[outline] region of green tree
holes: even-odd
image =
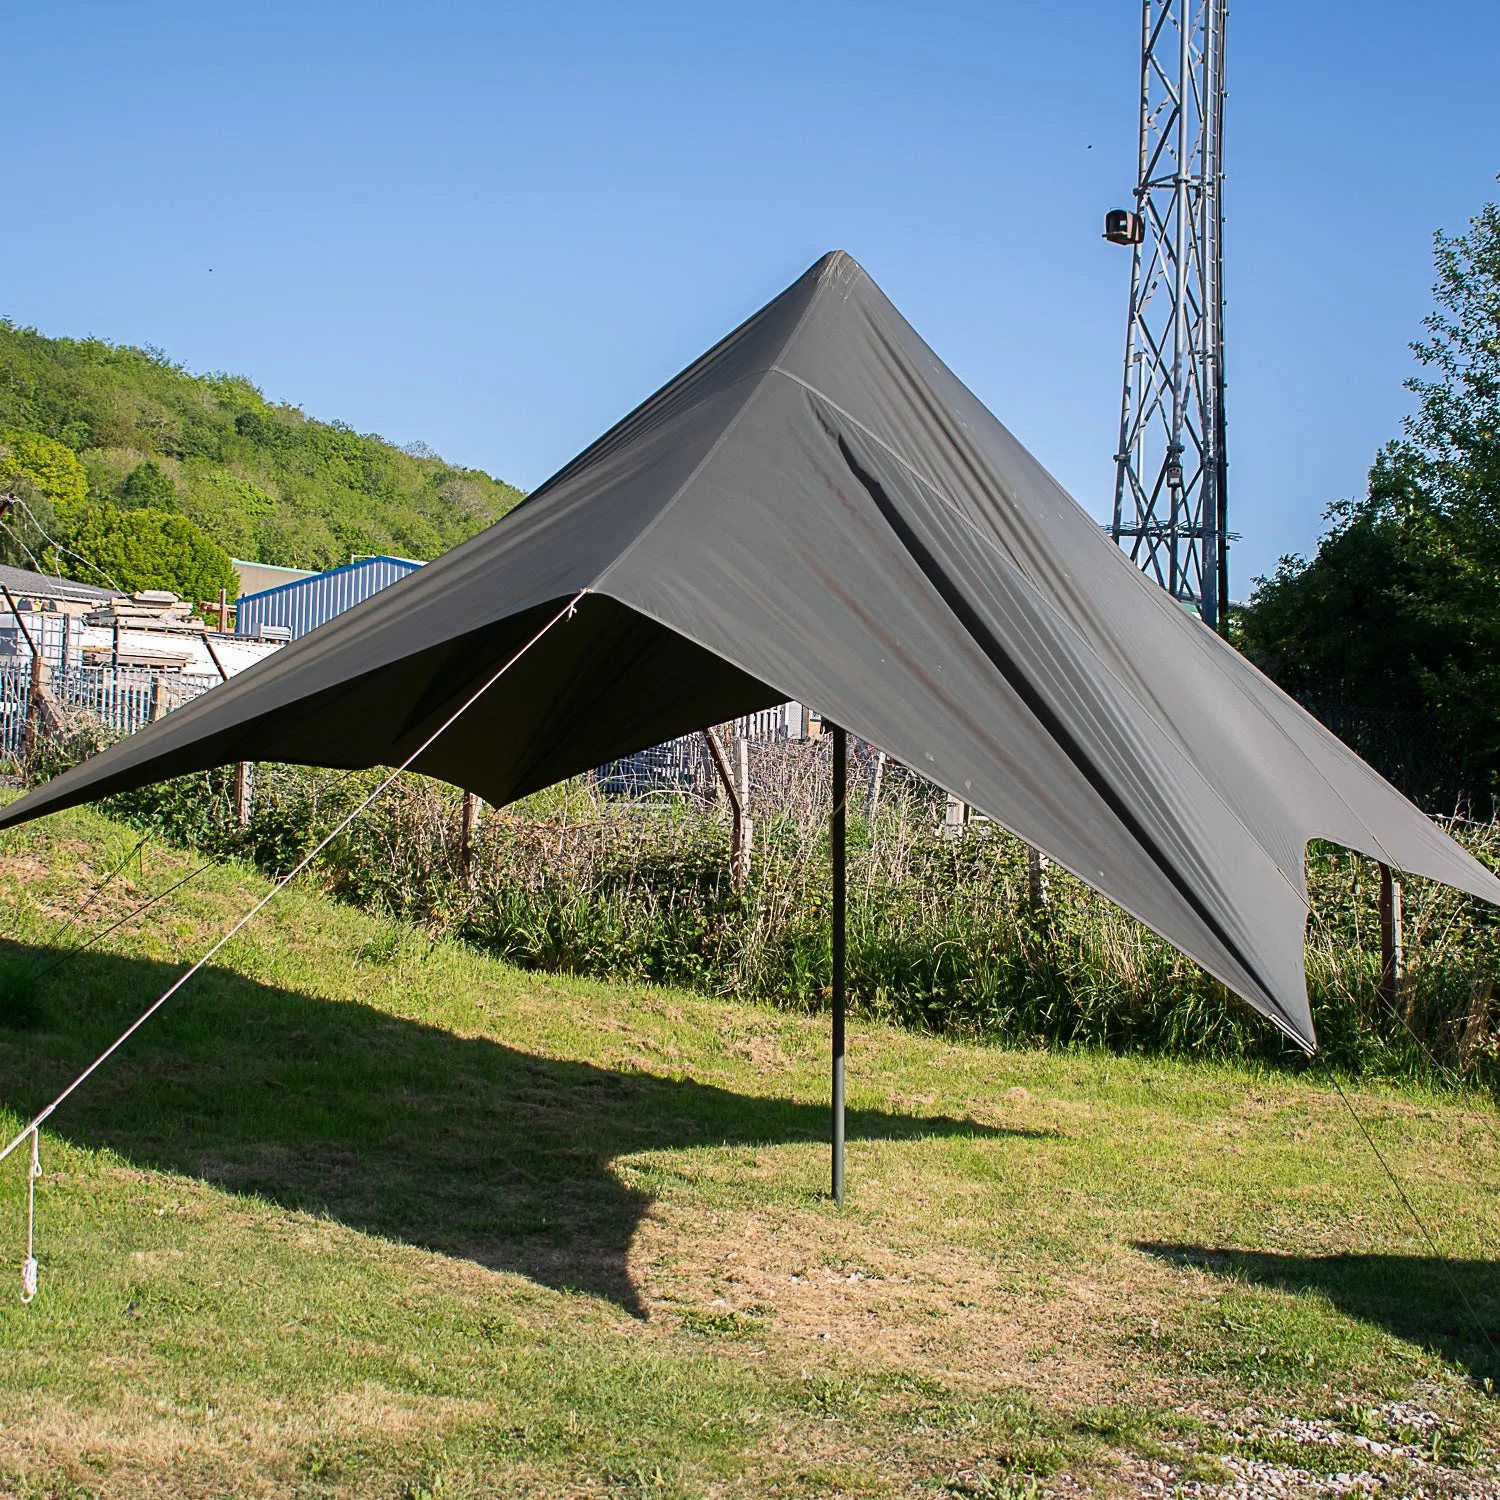
[[[3,433],[5,478],[13,483],[17,477],[27,480],[63,513],[82,505],[88,490],[88,475],[75,453],[64,444],[39,433],[11,430]]]
[[[126,511],[108,505],[87,508],[70,542],[74,552],[129,591],[166,588],[195,603],[213,599],[225,588],[232,599],[237,594],[237,579],[228,554],[187,517],[144,507]],[[75,558],[71,570],[77,578],[92,580],[96,577]]]
[[[162,510],[175,510],[178,502],[177,489],[171,477],[154,460],[146,460],[132,469],[126,478],[121,492],[124,502],[131,507],[144,507]]]
[[[236,476],[217,466],[196,460],[184,466],[185,491],[180,498],[180,509],[229,552],[232,558],[259,559],[265,548],[265,525],[277,514],[278,506],[274,498],[258,485]]]
[[[1312,561],[1288,556],[1270,578],[1259,579],[1243,619],[1243,649],[1281,685],[1304,696],[1329,697],[1376,708],[1425,711],[1438,722],[1475,796],[1500,792],[1500,208],[1489,203],[1462,234],[1435,236],[1435,309],[1424,322],[1426,336],[1411,346],[1425,373],[1406,382],[1418,401],[1401,437],[1376,456],[1365,497],[1329,507],[1329,526]]]

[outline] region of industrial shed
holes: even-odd
[[[236,607],[236,635],[260,636],[269,632],[295,640],[423,566],[417,561],[381,555],[356,559],[343,567],[302,578],[240,598]]]

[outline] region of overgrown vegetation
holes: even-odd
[[[485,816],[464,864],[459,793],[408,775],[328,850],[318,869],[328,889],[354,904],[409,919],[531,969],[690,986],[705,992],[816,1010],[828,998],[830,877],[825,820],[829,766],[814,746],[762,747],[779,780],[763,790],[752,879],[743,891],[730,882],[728,817],[718,808],[674,800],[655,804],[613,801],[578,781]],[[960,839],[945,836],[931,788],[913,779],[888,788],[874,819],[854,815],[850,831],[849,993],[855,1012],[927,1031],[1030,1045],[1106,1047],[1121,1052],[1252,1058],[1297,1068],[1302,1055],[1199,968],[1082,883],[1054,868],[1047,911],[1032,907],[1024,844],[987,823],[972,824]],[[1429,881],[1407,882],[1408,984],[1396,1012],[1379,997],[1378,881],[1372,864],[1330,846],[1314,846],[1308,866],[1314,915],[1308,933],[1309,985],[1325,1061],[1351,1073],[1467,1075],[1500,1082],[1490,996],[1500,964],[1500,926],[1489,906]],[[250,827],[236,825],[228,773],[195,775],[113,799],[110,808],[135,826],[221,856],[247,856],[269,873],[288,869],[373,785],[375,775],[260,767]],[[1452,830],[1483,861],[1500,864],[1500,827],[1462,824]]]
[[[1419,404],[1401,436],[1376,457],[1365,496],[1329,506],[1328,528],[1313,559],[1286,556],[1272,577],[1259,580],[1242,620],[1242,648],[1285,689],[1326,711],[1344,703],[1386,714],[1421,714],[1431,721],[1454,768],[1422,779],[1448,783],[1447,809],[1461,790],[1478,813],[1488,816],[1500,787],[1500,207],[1491,203],[1474,218],[1466,234],[1436,236],[1436,309],[1426,321],[1427,336],[1411,346],[1428,377],[1407,381]]]
[[[98,339],[50,338],[0,319],[0,487],[19,496],[0,529],[0,556],[99,584],[104,574],[123,587],[169,586],[189,597],[211,598],[223,584],[203,573],[205,556],[225,574],[229,557],[318,570],[347,563],[352,554],[389,553],[427,561],[489,524],[521,499],[518,491],[484,473],[447,464],[419,443],[405,450],[341,424],[316,421],[292,405],[272,403],[244,376],[190,374],[159,350],[117,346]],[[164,530],[176,537],[170,553],[193,552],[192,563],[175,573],[171,557],[156,547],[155,571],[142,562]]]
[[[1494,1118],[1478,1097],[1406,1086],[1346,1085],[1350,1101],[1439,1241],[1435,1256],[1393,1192],[1341,1099],[1321,1082],[1247,1066],[997,1048],[865,1022],[850,1028],[848,1206],[827,1202],[827,1021],[668,989],[539,976],[293,886],[46,1123],[37,1196],[38,1300],[0,1296],[0,1492],[26,1497],[316,1497],[838,1496],[917,1500],[1065,1495],[1378,1493],[1471,1499],[1493,1493],[1496,1445],[1493,1228]],[[0,975],[30,976],[31,1025],[0,1029],[0,1125],[7,1136],[113,1038],[267,886],[244,866],[215,866],[173,891],[197,862],[85,809],[0,835]],[[0,1264],[23,1254],[25,1156],[0,1168]],[[142,917],[105,930],[153,895]]]

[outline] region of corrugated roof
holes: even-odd
[[[256,635],[266,626],[285,627],[296,639],[423,566],[419,562],[385,556],[361,558],[342,567],[239,598],[236,608],[236,634]]]
[[[68,579],[63,579],[0,563],[0,584],[19,597],[55,599],[80,602],[104,601],[121,596],[114,590]]]

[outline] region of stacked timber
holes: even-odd
[[[117,627],[134,631],[144,630],[187,631],[201,634],[206,627],[203,619],[193,614],[192,604],[167,590],[139,590],[129,596],[116,597],[86,615],[84,621],[85,625],[108,628]]]

